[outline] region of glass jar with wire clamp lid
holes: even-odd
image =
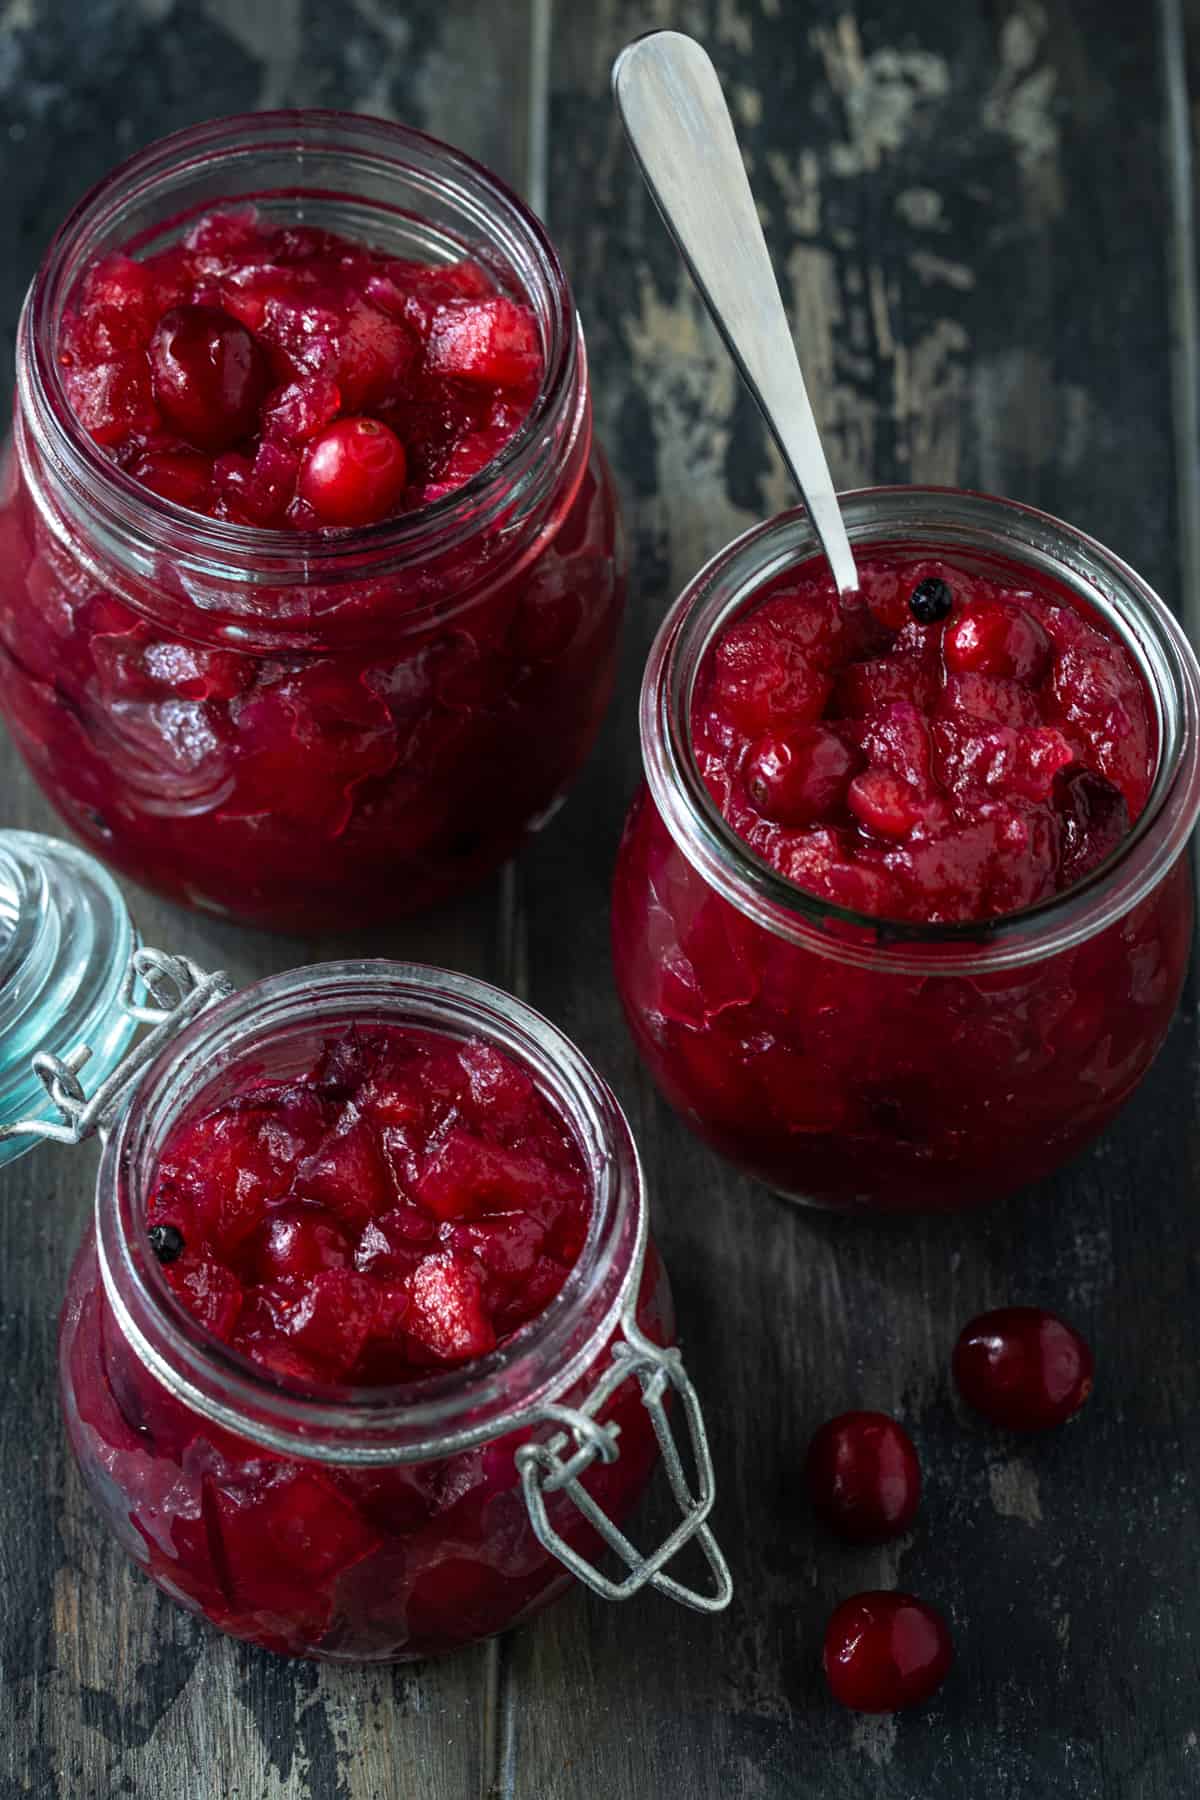
[[[349,961],[290,971],[235,992],[226,977],[141,945],[108,878],[75,851],[67,867],[115,901],[90,951],[115,982],[78,981],[88,1039],[65,1004],[9,1048],[0,1156],[45,1139],[103,1138],[94,1217],[72,1269],[60,1332],[61,1391],[68,1435],[97,1508],[137,1564],[174,1598],[228,1632],[280,1652],[348,1662],[406,1660],[449,1651],[520,1623],[577,1580],[615,1601],[648,1587],[704,1613],[727,1606],[732,1583],[709,1523],[715,1488],[701,1407],[676,1348],[668,1280],[650,1237],[638,1151],[617,1101],[577,1048],[524,1003],[468,976],[384,961]],[[676,1518],[652,1552],[635,1547],[624,1522],[661,1468]],[[62,846],[0,833],[0,857],[49,864]],[[694,1542],[708,1567],[698,1588],[671,1572],[677,1553]],[[28,1064],[35,1039],[44,1046],[18,1096],[10,1070]],[[20,917],[9,923],[6,958],[31,938]]]

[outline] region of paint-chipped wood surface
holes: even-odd
[[[657,23],[702,35],[724,71],[840,484],[911,479],[967,483],[1038,503],[1097,532],[1187,611],[1200,591],[1191,95],[1200,94],[1198,0],[705,0],[88,0],[10,0],[0,11],[0,142],[5,145],[0,304],[6,329],[56,219],[118,157],[169,128],[215,113],[290,102],[393,113],[460,142],[532,194],[562,245],[588,331],[600,425],[622,485],[635,568],[623,687],[576,799],[504,877],[456,909],[372,939],[371,949],[469,967],[519,989],[565,1026],[616,1085],[643,1145],[690,1364],[706,1398],[720,1485],[716,1522],[739,1581],[732,1611],[704,1621],[651,1596],[619,1610],[577,1596],[513,1639],[421,1668],[365,1673],[283,1662],[216,1636],[134,1576],[92,1515],[61,1443],[52,1382],[56,1297],[89,1199],[88,1159],[42,1150],[5,1173],[0,1195],[2,1799],[96,1800],[769,1800],[1177,1800],[1200,1792],[1200,1250],[1195,990],[1158,1065],[1116,1129],[1072,1170],[981,1220],[886,1226],[795,1215],[725,1170],[668,1115],[637,1068],[608,979],[605,895],[621,817],[638,772],[633,713],[638,672],[661,605],[725,538],[788,499],[787,486],[622,149],[608,100],[607,67],[623,40]],[[1008,1299],[1061,1307],[1097,1344],[1099,1390],[1079,1425],[1050,1441],[1017,1445],[959,1415],[944,1372],[957,1325],[979,1307]],[[817,1665],[823,1617],[845,1592],[894,1583],[923,1593],[951,1614],[960,1660],[942,1695],[925,1714],[865,1721],[829,1707]],[[796,1477],[809,1431],[848,1404],[898,1410],[919,1438],[928,1489],[917,1530],[885,1551],[839,1552],[811,1528]],[[145,934],[243,979],[347,948],[250,936],[132,895]],[[55,828],[7,750],[3,750],[0,821]]]

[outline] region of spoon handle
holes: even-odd
[[[857,592],[858,575],[728,108],[713,64],[700,44],[682,33],[662,29],[628,44],[614,64],[613,87],[621,117],[644,178],[707,306],[768,425],[803,496],[840,593]]]

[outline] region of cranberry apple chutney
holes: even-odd
[[[697,1403],[674,1350],[670,1289],[648,1233],[638,1157],[617,1102],[571,1044],[517,1001],[466,977],[370,961],[293,971],[221,1000],[158,1052],[104,1149],[94,1221],[74,1264],[60,1330],[60,1372],[67,1430],[92,1496],[130,1554],[168,1592],[224,1630],[278,1651],[337,1660],[395,1660],[435,1654],[510,1627],[562,1592],[571,1571],[617,1599],[649,1579],[703,1611],[728,1603],[728,1577],[705,1522],[713,1491]],[[696,1486],[676,1490],[684,1517],[658,1555],[617,1593],[598,1576],[602,1534],[626,1518],[679,1429],[692,1430]],[[698,1595],[655,1572],[695,1535],[718,1582],[714,1595]],[[552,1479],[568,1463],[579,1484]],[[676,1390],[670,1425],[662,1400]]]
[[[81,424],[136,481],[192,510],[246,525],[317,529],[371,524],[430,504],[461,487],[498,455],[530,413],[544,369],[533,308],[498,291],[495,278],[469,257],[447,265],[406,261],[312,225],[276,224],[249,205],[205,214],[173,245],[139,261],[116,251],[90,265],[63,320],[59,356],[66,393]]]
[[[1135,574],[1082,534],[1028,509],[978,496],[900,488],[847,497],[862,591],[838,597],[801,515],[786,515],[746,535],[719,556],[677,602],[653,650],[643,692],[642,733],[648,784],[629,817],[615,883],[614,937],[618,982],[639,1046],[665,1093],[712,1143],[785,1195],[831,1206],[905,1209],[970,1207],[1047,1172],[1095,1134],[1143,1075],[1164,1036],[1183,981],[1191,937],[1192,889],[1184,847],[1198,810],[1196,662],[1177,624]]]
[[[267,114],[203,126],[152,146],[94,189],[63,227],[34,283],[20,324],[16,423],[0,492],[0,707],[33,773],[74,830],[121,871],[182,901],[280,928],[341,928],[428,906],[484,876],[556,807],[590,747],[610,692],[624,587],[614,492],[593,435],[585,350],[564,273],[542,227],[499,181],[448,147],[388,123],[329,114]]]
[[[382,1385],[485,1355],[545,1307],[558,1292],[586,1236],[590,1204],[580,1150],[514,1061],[480,1039],[462,1043],[409,1029],[349,1026],[325,1038],[312,1067],[287,1080],[245,1077],[232,1097],[177,1124],[162,1151],[149,1197],[150,1240],[174,1293],[205,1328],[267,1369],[300,1380]]]
[[[706,785],[726,819],[757,854],[804,889],[854,910],[885,918],[937,922],[981,920],[1036,904],[1075,884],[1117,848],[1145,803],[1154,767],[1147,692],[1127,649],[1073,607],[933,559],[862,559],[860,594],[844,601],[822,571],[775,578],[749,615],[723,630],[699,678],[692,714],[693,748]]]

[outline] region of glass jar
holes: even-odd
[[[610,694],[624,590],[623,559],[613,486],[593,434],[584,343],[562,267],[539,222],[501,182],[454,149],[384,121],[306,111],[206,123],[155,144],[110,174],[67,218],[32,285],[18,331],[16,425],[0,471],[0,708],[33,774],[73,830],[111,865],[179,901],[274,927],[349,927],[429,905],[478,880],[553,812],[589,749]],[[65,394],[57,353],[61,322],[84,270],[114,248],[161,251],[211,206],[249,196],[267,221],[300,219],[430,263],[475,254],[535,312],[546,373],[530,416],[493,462],[460,489],[414,514],[336,533],[271,530],[214,521],[154,494],[115,465],[79,426]]]
[[[1071,527],[1016,503],[954,491],[899,488],[852,493],[841,502],[852,541],[864,552],[944,556],[956,566],[1048,590],[1101,617],[1126,643],[1145,679],[1158,738],[1157,774],[1147,806],[1117,854],[1071,891],[1021,913],[965,926],[895,924],[850,912],[802,891],[759,860],[721,817],[700,776],[691,749],[690,712],[697,671],[717,635],[775,577],[815,556],[818,545],[803,513],[787,513],[749,531],[720,553],[676,600],[651,652],[642,692],[641,735],[646,783],[628,818],[616,873],[612,927],[618,985],[638,1046],[663,1093],[714,1147],[785,1197],[828,1207],[891,1211],[968,1209],[1048,1173],[1096,1135],[1137,1085],[1162,1043],[1179,996],[1190,952],[1194,900],[1186,844],[1200,808],[1200,670],[1180,626],[1144,582],[1107,550]]]
[[[154,1027],[87,1099],[77,1078],[80,1056],[40,1058],[41,1077],[63,1116],[58,1126],[37,1116],[0,1126],[0,1145],[44,1135],[76,1142],[99,1124],[106,1139],[97,1180],[95,1217],[72,1268],[60,1329],[61,1391],[69,1440],[100,1512],[134,1560],[169,1594],[225,1630],[277,1651],[342,1661],[403,1660],[447,1651],[523,1621],[577,1578],[615,1600],[649,1585],[704,1612],[727,1605],[730,1578],[707,1523],[714,1487],[699,1405],[675,1348],[668,1279],[647,1234],[647,1208],[637,1151],[615,1098],[572,1044],[524,1004],[473,979],[421,967],[363,960],[298,969],[233,994],[226,979],[155,951],[137,949],[124,978],[124,1009]],[[270,1374],[213,1337],[179,1304],[147,1242],[146,1191],[165,1138],[190,1104],[229,1096],[251,1057],[255,1075],[305,1068],[325,1032],[352,1021],[389,1023],[489,1041],[520,1064],[573,1132],[591,1178],[593,1210],[584,1248],[554,1301],[494,1352],[462,1367],[387,1389],[308,1386]],[[644,1557],[619,1528],[662,1461],[681,1517],[663,1543]],[[667,1563],[693,1538],[709,1563],[713,1589],[697,1593],[667,1574]],[[603,1575],[592,1560],[608,1546],[624,1566],[619,1580]],[[676,1448],[666,1406],[690,1437],[690,1473]]]

